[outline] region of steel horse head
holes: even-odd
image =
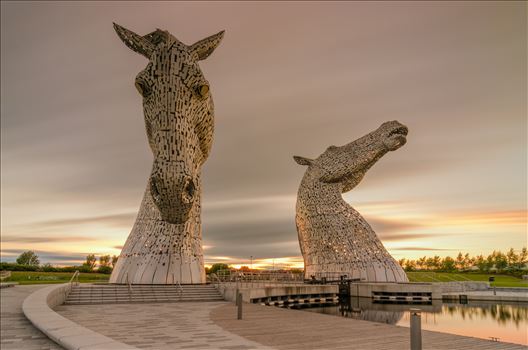
[[[121,40],[131,49],[147,58],[150,63],[136,76],[135,85],[142,97],[146,130],[150,147],[154,156],[154,160],[149,182],[150,193],[154,203],[159,210],[162,220],[172,224],[182,224],[186,222],[193,206],[198,199],[200,188],[200,171],[211,150],[214,125],[214,109],[208,83],[197,62],[206,59],[219,44],[223,36],[223,31],[199,41],[192,45],[185,45],[168,32],[159,29],[149,34],[142,36],[114,23],[114,28]]]

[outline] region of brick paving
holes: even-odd
[[[183,302],[179,303],[148,303],[126,304],[84,305],[62,305],[54,309],[59,314],[85,327],[118,341],[143,349],[167,350],[172,349],[213,349],[230,350],[269,349],[269,348],[226,331],[214,324],[209,317],[211,310],[231,303],[223,302]],[[237,317],[235,312],[231,317]]]
[[[0,289],[1,308],[0,327],[0,348],[3,350],[21,349],[34,350],[59,350],[63,349],[51,340],[44,334],[34,327],[25,317],[22,311],[22,303],[27,296],[35,291],[49,285],[28,285],[24,286],[20,285],[12,287]]]

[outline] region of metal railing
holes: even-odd
[[[2,280],[3,282],[3,280],[8,278],[11,277],[11,271],[0,271],[0,280]]]
[[[70,279],[68,283],[67,281],[67,288],[64,289],[64,300],[66,300],[68,296],[71,292],[73,288],[74,285],[77,286],[79,285],[79,274],[80,274],[79,270],[76,270]]]
[[[179,296],[180,300],[182,299],[183,295],[183,289],[181,285],[180,281],[177,281],[178,286],[179,290]]]
[[[242,288],[247,287],[260,287],[281,284],[300,284],[304,283],[304,278],[303,274],[289,272],[285,271],[269,272],[265,272],[251,271],[251,272],[231,270],[220,270],[215,274],[211,274],[212,283],[217,284],[221,284],[236,283],[238,287]]]
[[[72,276],[69,282],[70,286],[73,286],[73,284],[78,285],[79,283],[79,274],[80,274],[79,270],[76,270]]]
[[[128,273],[127,272],[125,282],[126,282],[128,289],[129,295],[131,298],[132,292],[132,286],[130,282],[128,277]]]

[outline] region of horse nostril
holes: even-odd
[[[209,91],[209,87],[207,84],[203,84],[196,87],[196,93],[202,98],[208,97],[207,96]]]
[[[150,191],[152,196],[155,201],[159,200],[160,196],[160,194],[156,185],[155,181],[151,176],[150,181]]]
[[[135,81],[135,86],[139,93],[145,98],[149,96],[152,92],[152,90],[150,86],[146,81],[139,79]]]

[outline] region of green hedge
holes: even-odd
[[[100,273],[109,274],[113,271],[111,267],[102,267],[98,269],[100,270],[91,269],[87,266],[82,265],[76,266],[57,267],[47,264],[39,266],[33,265],[22,265],[14,263],[0,262],[0,270],[15,271],[31,271],[54,272],[74,272],[78,270],[83,273]]]

